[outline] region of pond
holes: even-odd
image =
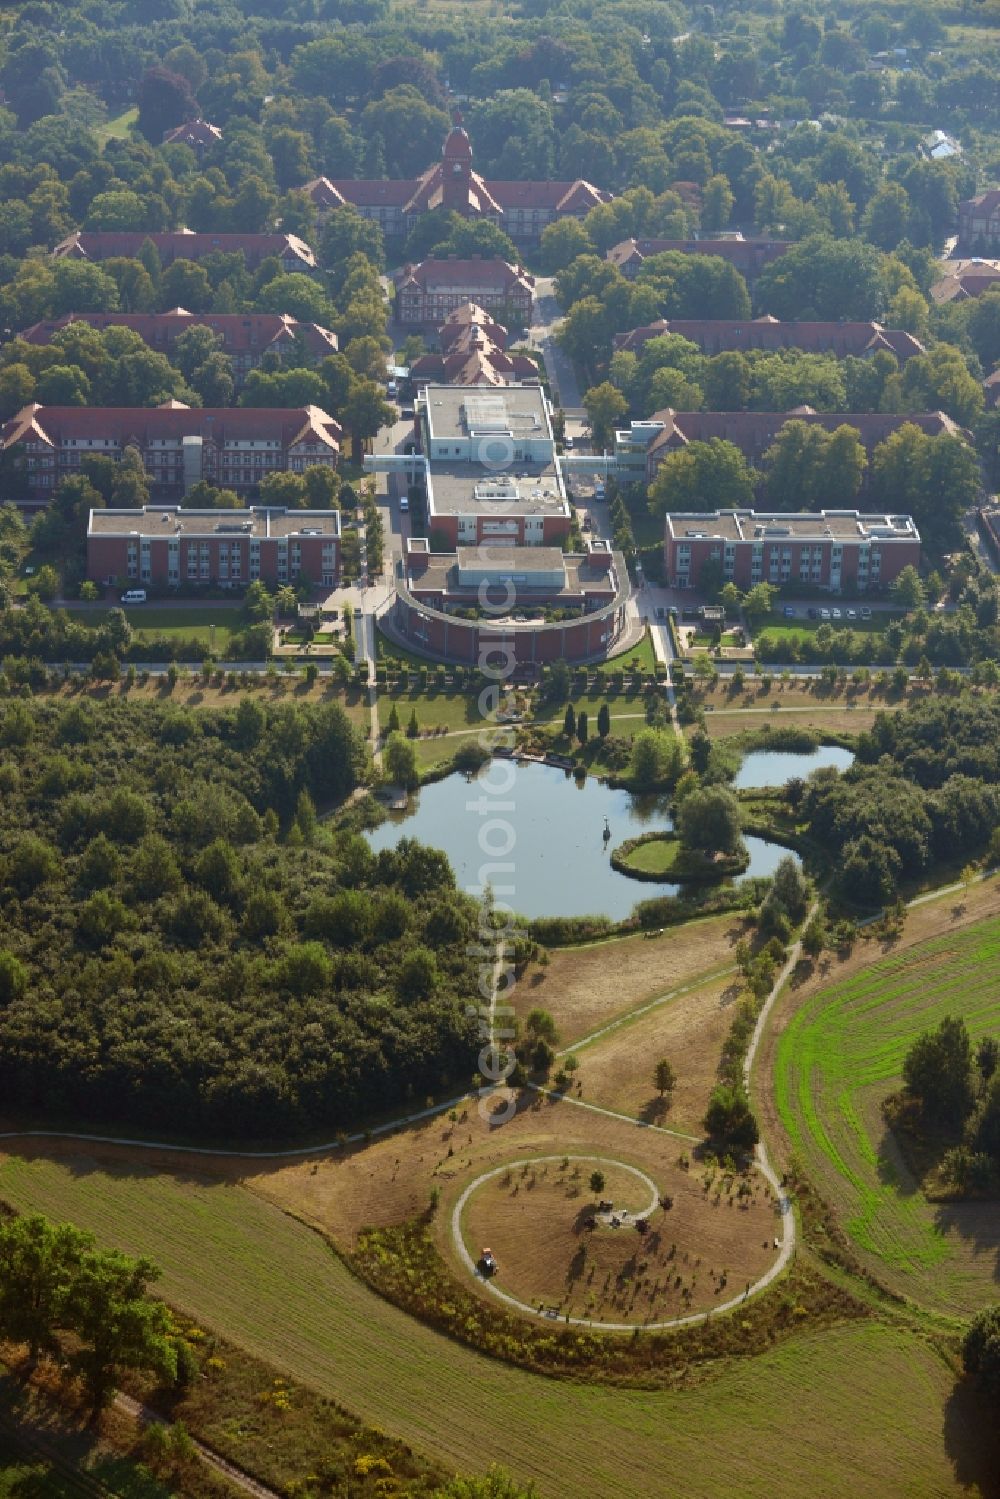
[[[746,755],[733,782],[737,790],[782,786],[791,778],[805,778],[814,771],[831,767],[843,772],[854,762],[854,751],[838,746],[824,745],[808,752],[766,750],[754,751]]]
[[[647,830],[672,827],[666,796],[637,796],[589,777],[581,783],[559,768],[497,760],[477,780],[457,773],[422,788],[411,800],[408,812],[395,814],[366,836],[375,851],[395,846],[404,835],[446,852],[460,888],[478,886],[482,878],[489,878],[499,898],[527,917],[604,914],[616,921],[627,917],[639,900],[678,893],[681,887],[675,883],[637,882],[611,868],[609,850],[626,839]],[[758,837],[747,836],[750,864],[742,878],[771,874],[787,850]],[[511,870],[480,873],[489,863],[513,865]],[[611,839],[604,840],[605,819],[610,827]],[[500,889],[504,884],[514,887],[508,894]]]

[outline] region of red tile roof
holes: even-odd
[[[663,428],[651,441],[648,450],[648,468],[652,468],[671,453],[693,441],[709,441],[716,438],[732,442],[749,458],[757,457],[772,443],[777,433],[789,420],[799,420],[832,431],[843,424],[858,429],[863,446],[869,451],[906,423],[914,424],[929,435],[947,434],[965,437],[963,429],[941,411],[908,414],[870,413],[818,413],[806,406],[791,412],[674,412],[668,408],[653,415],[650,421],[663,423]]]
[[[219,447],[232,440],[278,440],[285,449],[300,441],[315,440],[336,451],[343,431],[338,421],[316,406],[297,408],[193,408],[174,401],[157,408],[46,406],[36,403],[26,406],[0,428],[0,447],[6,449],[31,434],[57,448],[65,439],[110,439],[119,443],[133,441],[143,446],[156,439],[195,436],[212,439]]]
[[[58,244],[51,253],[54,258],[74,257],[99,261],[112,257],[136,257],[147,239],[155,245],[164,266],[179,258],[197,260],[212,253],[243,252],[248,268],[255,268],[267,257],[290,258],[310,270],[316,267],[315,256],[306,242],[297,236],[283,233],[250,234],[228,233],[205,233],[182,230],[149,233],[141,231],[77,231]]]
[[[396,276],[397,290],[401,291],[414,286],[425,292],[439,286],[445,288],[456,285],[479,285],[485,287],[517,288],[529,294],[533,293],[534,277],[524,270],[498,257],[460,259],[455,256],[444,259],[429,258],[416,265],[405,266]]]
[[[652,338],[675,334],[696,344],[709,355],[724,351],[799,349],[809,352],[831,352],[840,357],[851,355],[861,356],[885,349],[902,361],[924,352],[924,347],[918,339],[904,330],[886,329],[876,322],[791,321],[782,323],[769,315],[756,319],[663,319],[615,337],[616,348],[638,353]]]
[[[182,124],[163,133],[162,144],[183,144],[195,148],[200,147],[205,148],[222,139],[222,130],[213,124],[200,118]]]
[[[607,251],[606,258],[620,268],[639,264],[649,256],[670,251],[688,254],[714,255],[724,258],[741,271],[756,269],[782,256],[791,246],[791,242],[759,238],[753,239],[691,239],[633,238],[618,243]]]
[[[45,345],[51,341],[53,334],[75,322],[84,323],[99,330],[117,326],[126,327],[137,333],[151,346],[170,348],[177,337],[190,326],[205,326],[221,336],[225,353],[252,351],[262,354],[268,349],[289,344],[298,334],[311,354],[320,357],[337,352],[338,342],[336,334],[314,323],[302,323],[286,314],[256,313],[192,313],[179,308],[165,313],[68,313],[58,318],[38,322],[17,335],[33,345]]]

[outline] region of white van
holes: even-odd
[[[407,513],[409,510],[409,499],[406,495],[400,497],[399,504],[400,513]]]
[[[147,593],[145,589],[131,589],[122,593],[120,601],[122,605],[144,604],[147,600]]]

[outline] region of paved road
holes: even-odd
[[[584,415],[581,396],[572,363],[556,341],[554,333],[563,316],[555,298],[553,278],[538,277],[535,288],[536,295],[534,316],[527,342],[542,353],[553,390],[553,399],[562,409],[571,422],[570,430],[576,435]]]

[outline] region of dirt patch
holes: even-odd
[[[582,1038],[614,1018],[688,982],[730,966],[737,941],[746,933],[743,920],[730,914],[670,928],[655,938],[638,936],[576,948],[551,950],[547,967],[531,966],[516,988],[511,999],[518,1017],[522,1020],[532,1008],[540,1007],[552,1013],[563,1046]]]
[[[665,1159],[658,1168],[654,1184],[671,1208],[656,1207],[642,1233],[631,1219],[617,1216],[607,1223],[594,1216],[595,1198],[588,1187],[591,1168],[599,1168],[607,1180],[602,1196],[619,1208],[644,1209],[650,1192],[639,1178],[604,1161],[566,1159],[517,1164],[481,1185],[470,1198],[463,1217],[464,1242],[474,1258],[488,1244],[499,1265],[498,1287],[539,1309],[600,1320],[645,1322],[670,1318],[725,1302],[759,1277],[773,1260],[773,1203],[767,1185],[756,1172],[744,1177],[696,1168],[686,1171]]]

